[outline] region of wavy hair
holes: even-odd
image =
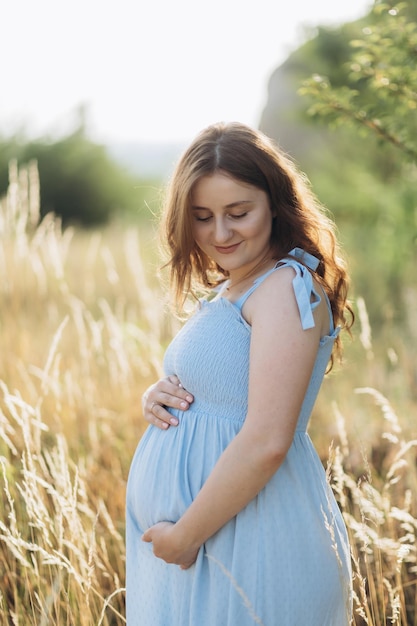
[[[273,221],[270,244],[273,258],[280,259],[287,256],[293,248],[298,247],[315,256],[320,262],[315,274],[329,297],[335,324],[349,329],[353,322],[353,313],[347,298],[349,280],[345,262],[341,254],[334,223],[312,192],[305,176],[299,172],[289,157],[285,154],[264,134],[240,123],[219,123],[208,127],[200,133],[179,160],[168,187],[162,223],[162,237],[168,248],[169,259],[167,264],[171,272],[171,281],[177,306],[181,307],[189,295],[194,294],[197,287],[213,287],[226,278],[229,274],[201,251],[194,241],[192,229],[191,198],[194,186],[200,178],[218,172],[226,173],[233,178],[263,190],[267,195],[276,217]],[[340,356],[341,345],[338,337],[335,347]]]

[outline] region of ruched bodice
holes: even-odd
[[[177,335],[166,351],[164,362],[164,369],[167,375],[176,374],[185,388],[193,393],[195,400],[190,410],[243,422],[247,412],[248,384],[248,368],[251,332],[251,328],[242,315],[242,306],[254,290],[274,271],[278,271],[282,267],[292,267],[295,272],[293,286],[300,316],[300,323],[305,330],[314,326],[313,312],[322,297],[315,289],[311,274],[306,267],[292,257],[281,262],[256,280],[249,290],[234,303],[219,295],[211,301],[202,300],[197,311]],[[298,429],[305,430],[328,364],[334,341],[340,329],[333,330],[333,321],[328,303],[331,332],[321,340],[310,382],[299,418]],[[292,253],[315,266],[316,259],[296,248]],[[209,343],[204,350],[202,347],[209,337]]]

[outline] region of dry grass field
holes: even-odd
[[[141,415],[140,398],[144,389],[160,375],[163,350],[178,325],[168,313],[166,292],[158,279],[156,241],[152,226],[112,226],[101,232],[62,231],[59,221],[50,214],[39,222],[39,189],[36,166],[19,170],[12,164],[10,189],[0,208],[0,624],[29,626],[64,625],[90,626],[124,624],[124,502],[126,482],[131,456],[145,426]],[[416,368],[411,345],[393,334],[384,346],[373,346],[364,301],[358,298],[355,305],[358,313],[354,342],[347,341],[346,362],[328,377],[314,412],[311,432],[343,511],[352,542],[355,624],[417,626],[416,585],[417,478],[416,461]]]

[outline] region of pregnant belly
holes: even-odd
[[[180,417],[180,425],[164,431],[152,426],[147,429],[140,442],[135,453],[130,470],[127,491],[127,505],[137,524],[141,530],[145,530],[150,526],[160,521],[177,521],[191,504],[207,478],[220,455],[239,429],[239,425],[230,421],[207,417],[189,411]]]
[[[139,527],[143,530],[160,521],[177,521],[192,501],[192,496],[187,484],[187,474],[184,467],[184,460],[177,437],[173,436],[174,428],[166,432],[151,427],[145,433],[137,448],[130,469],[127,492],[127,504],[134,516]]]

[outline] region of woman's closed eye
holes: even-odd
[[[233,219],[238,220],[247,216],[248,212],[243,212],[245,213],[235,214],[230,214],[229,217]],[[201,222],[205,222],[209,221],[212,217],[211,215],[209,216],[203,216],[195,215],[195,220]]]
[[[201,216],[195,215],[194,217],[196,221],[201,222],[208,222],[211,218],[213,216]]]
[[[198,222],[208,222],[213,218],[213,214],[195,213],[194,215],[194,219]],[[227,218],[234,220],[238,220],[243,218],[247,216],[248,215],[248,211],[242,211],[244,212],[236,213],[229,213],[227,214]]]

